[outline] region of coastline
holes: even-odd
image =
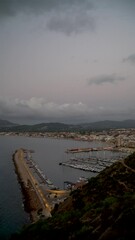
[[[130,154],[132,154],[135,150],[135,129],[113,129],[115,130],[106,131],[94,132],[82,134],[78,132],[74,133],[76,132],[13,132],[7,131],[9,132],[4,131],[0,131],[0,136],[12,136],[21,137],[40,138],[50,138],[54,139],[71,140],[86,142],[92,142],[94,141],[99,143],[100,142],[105,143],[110,147],[116,148],[114,149],[117,151],[126,152]],[[129,139],[129,135],[130,133],[130,137]]]

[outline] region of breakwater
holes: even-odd
[[[45,218],[51,217],[51,212],[55,205],[57,202],[57,204],[62,201],[69,195],[69,191],[61,190],[54,186],[50,179],[46,178],[45,174],[40,170],[36,163],[32,160],[31,151],[31,150],[22,149],[18,149],[14,154],[13,157],[13,161],[15,166],[15,170],[16,172],[24,194],[25,200],[24,202],[25,208],[29,213],[31,218],[32,222],[34,222],[40,219]]]
[[[51,207],[46,208],[48,207],[44,204],[47,204],[47,200],[46,202],[44,202],[43,193],[41,192],[39,184],[33,176],[28,165],[25,153],[27,152],[22,149],[20,149],[16,151],[13,156],[13,160],[18,178],[21,185],[25,200],[24,203],[25,209],[29,212],[32,223],[38,220],[42,217],[46,218],[50,216],[51,216]]]

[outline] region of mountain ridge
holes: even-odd
[[[104,120],[102,121],[93,122],[76,124],[70,124],[59,122],[50,122],[44,123],[44,122],[36,124],[34,124],[26,125],[13,123],[6,120],[1,120],[0,118],[0,130],[13,131],[38,131],[36,132],[42,131],[40,132],[49,131],[77,131],[100,130],[110,129],[127,128],[135,128],[135,120],[133,119],[129,119],[121,121]]]

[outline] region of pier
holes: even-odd
[[[68,149],[67,148],[66,153],[78,153],[85,152],[100,151],[116,151],[116,148],[112,147],[96,147],[94,148],[74,148]]]
[[[22,149],[18,149],[13,156],[13,159],[15,167],[16,172],[20,183],[24,193],[25,200],[26,206],[27,204],[27,209],[30,213],[31,221],[34,222],[40,219],[45,218],[51,217],[51,212],[56,204],[57,204],[61,202],[69,195],[69,191],[57,188],[51,181],[51,180],[47,178],[37,165],[32,159],[31,152],[30,150]]]

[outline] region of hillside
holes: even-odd
[[[71,129],[71,125],[66,124],[62,123],[39,123],[41,124],[29,125],[20,125],[12,128],[12,131],[25,132],[52,132],[69,131]]]
[[[81,124],[80,127],[85,130],[86,128],[86,130],[89,129],[97,130],[108,129],[129,128],[135,128],[135,120],[130,120],[118,121],[114,121],[106,120],[104,121],[93,122],[91,123]]]
[[[0,131],[5,131],[24,132],[55,132],[78,131],[83,131],[81,132],[88,131],[96,131],[112,129],[127,128],[135,128],[135,120],[116,121],[111,121],[105,120],[107,121],[101,121],[89,123],[75,124],[68,124],[55,122],[43,123],[31,125],[24,125],[12,123],[8,121],[4,120],[0,120]]]
[[[70,197],[58,206],[56,206],[51,218],[37,222],[24,228],[19,234],[15,234],[11,239],[21,240],[25,239],[38,240],[48,239],[46,240],[60,239],[67,240],[72,239],[76,240],[80,239],[103,240],[126,240],[135,239],[135,153],[134,153],[122,161],[120,161],[103,171],[96,177],[89,180],[89,182],[80,189],[71,192]]]
[[[18,125],[18,124],[10,122],[10,121],[0,119],[0,129],[4,129],[14,127]]]

